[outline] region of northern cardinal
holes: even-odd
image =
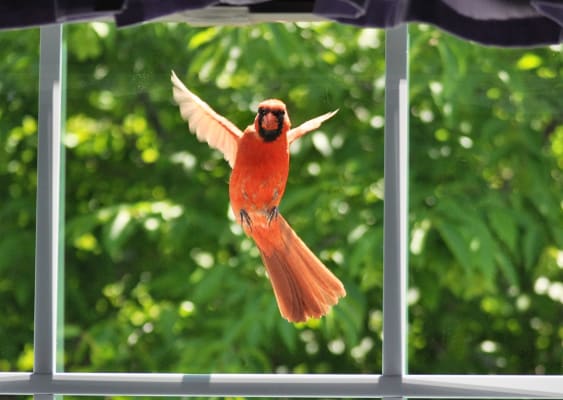
[[[318,318],[328,313],[330,307],[346,294],[343,284],[329,271],[296,234],[279,212],[279,205],[284,193],[289,170],[289,145],[298,138],[315,129],[335,114],[337,110],[312,119],[291,130],[290,120],[284,103],[276,99],[265,100],[259,104],[254,123],[242,131],[186,88],[172,71],[173,96],[180,109],[182,118],[188,122],[190,130],[195,133],[198,139],[221,151],[232,168],[229,186],[230,201],[234,214],[246,233],[255,241],[271,282],[281,315],[290,322],[302,322],[311,317]]]

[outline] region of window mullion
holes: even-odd
[[[408,244],[407,246],[408,183],[408,29],[407,24],[387,30],[386,37],[385,126],[384,171],[384,273],[383,296],[383,361],[382,370],[383,376],[401,376],[406,374],[407,303],[406,302]]]
[[[63,51],[62,42],[62,26],[57,24],[40,28],[39,114],[38,150],[37,161],[36,245],[35,260],[35,300],[34,323],[34,375],[53,375],[56,371],[57,351],[58,271],[60,262],[60,245],[61,241],[60,228],[61,202],[61,135],[63,107],[62,80]],[[45,400],[54,396],[47,394],[36,395],[37,399]]]

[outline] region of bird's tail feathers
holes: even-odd
[[[346,293],[342,283],[315,255],[296,234],[287,222],[280,214],[268,226],[267,232],[260,234],[259,230],[252,235],[259,249],[273,288],[280,312],[284,318],[291,322],[302,322],[311,317],[318,318],[328,313],[331,307],[337,303],[340,297],[344,297]]]

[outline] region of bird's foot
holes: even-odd
[[[251,232],[252,230],[252,221],[247,211],[243,209],[241,209],[240,212],[240,223],[243,228],[244,228],[245,222]]]
[[[267,218],[268,226],[279,214],[279,210],[277,206],[273,206],[268,212],[267,214]]]

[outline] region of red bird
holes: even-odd
[[[331,306],[346,294],[343,284],[329,271],[296,234],[279,212],[279,204],[284,193],[289,171],[289,145],[298,138],[315,129],[334,115],[337,111],[330,112],[308,121],[292,130],[285,104],[279,100],[272,99],[261,102],[253,124],[248,126],[243,133],[231,122],[218,114],[187,88],[172,71],[173,95],[178,105],[183,119],[189,123],[190,130],[195,133],[198,139],[221,151],[233,169],[229,184],[230,201],[234,213],[247,235],[253,238],[259,250],[272,285],[281,315],[290,322],[302,322],[311,317],[317,318],[327,314]]]

